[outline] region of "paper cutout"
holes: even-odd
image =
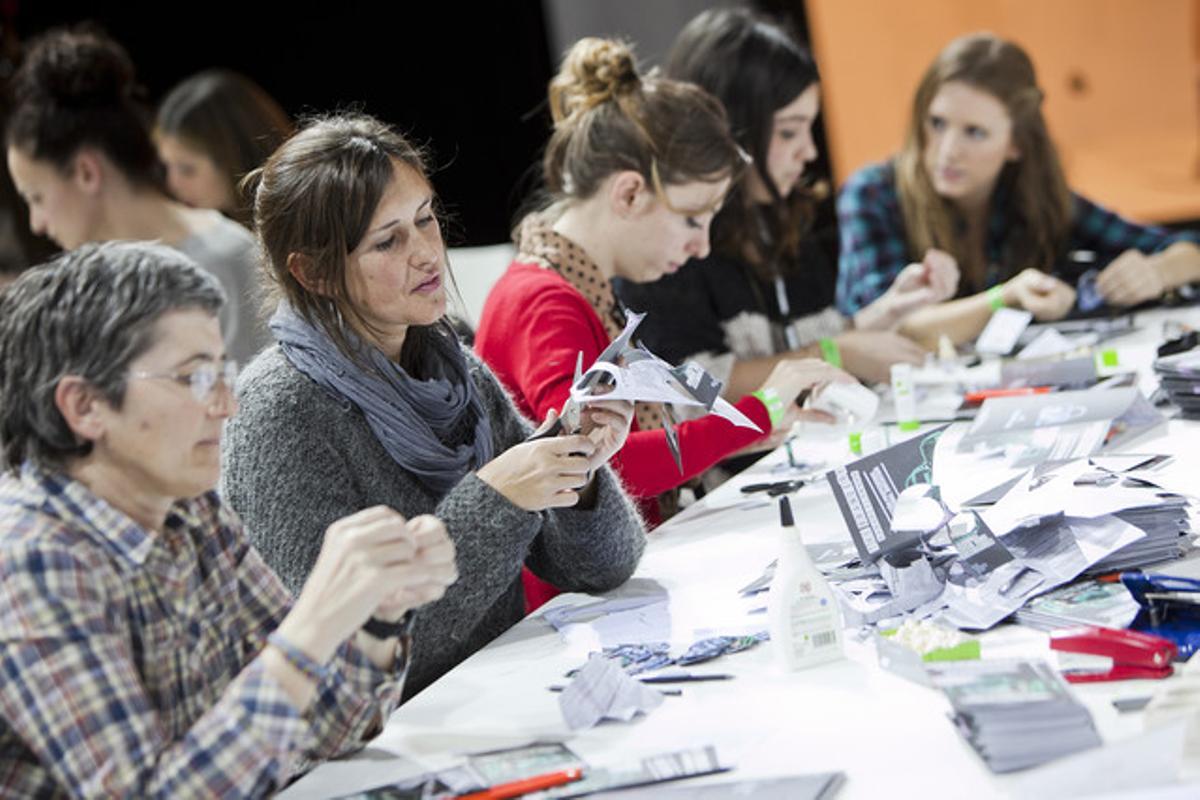
[[[718,395],[723,385],[696,362],[689,362],[677,367],[670,365],[640,345],[632,345],[632,337],[645,314],[629,313],[625,329],[600,355],[595,362],[572,386],[570,400],[578,407],[595,400],[626,400],[632,402],[663,404],[664,426],[669,446],[678,468],[682,471],[678,440],[675,430],[678,418],[672,406],[701,407],[737,426],[762,431],[755,423]]]
[[[592,727],[603,719],[613,719],[627,722],[639,713],[649,713],[664,702],[662,693],[629,676],[618,664],[599,655],[593,655],[559,696],[559,705],[567,726],[576,731]]]

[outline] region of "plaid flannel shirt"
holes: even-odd
[[[853,175],[840,192],[837,203],[840,237],[839,272],[837,286],[837,308],[850,317],[886,292],[902,269],[919,256],[910,254],[892,162],[869,165]],[[1090,251],[1096,254],[1095,262],[1079,267],[1065,264],[1035,265],[1058,273],[1066,280],[1073,282],[1081,271],[1092,266],[1102,268],[1126,250],[1134,249],[1147,253],[1157,252],[1178,241],[1200,242],[1200,236],[1193,232],[1173,232],[1158,227],[1138,225],[1073,193],[1073,222],[1063,256],[1073,251]],[[1011,226],[1002,197],[993,199],[985,246],[988,266],[984,287],[971,287],[960,284],[960,295],[995,285],[1010,277],[1000,267]]]
[[[291,597],[244,537],[239,520],[212,492],[174,505],[161,534],[151,534],[75,480],[29,466],[0,478],[0,758],[0,796],[163,797],[260,797],[282,786],[303,760],[335,757],[359,746],[398,704],[405,663],[398,663],[393,674],[378,670],[357,648],[344,643],[308,712],[302,716],[258,658],[267,637],[288,611]]]

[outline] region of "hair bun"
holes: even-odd
[[[120,103],[131,97],[134,89],[134,66],[126,51],[113,40],[88,32],[58,30],[48,33],[33,44],[20,71],[20,77],[15,90],[18,101],[33,99],[47,100],[66,107],[101,107]]]
[[[556,124],[575,116],[624,93],[637,90],[642,83],[631,47],[625,43],[613,40],[589,37],[580,40],[570,49],[557,76],[552,81],[550,87],[551,113]]]

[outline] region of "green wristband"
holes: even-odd
[[[773,388],[766,388],[755,391],[750,395],[760,400],[767,409],[772,427],[777,427],[784,417],[786,412],[785,406],[778,394]]]
[[[842,362],[839,348],[835,340],[831,338],[820,338],[819,343],[823,359],[831,365],[837,368],[841,368]]]
[[[988,308],[992,311],[996,311],[1006,307],[1003,292],[1004,285],[1000,284],[987,289]]]

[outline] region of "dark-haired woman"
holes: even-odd
[[[725,380],[728,396],[739,396],[756,386],[776,364],[803,354],[827,358],[866,382],[886,381],[891,363],[922,361],[922,349],[893,330],[914,307],[951,295],[957,275],[947,260],[935,256],[911,267],[877,303],[848,318],[833,308],[836,267],[810,232],[817,198],[806,185],[806,166],[818,156],[811,132],[820,104],[817,69],[809,53],[780,27],[743,9],[715,9],[701,13],[680,32],[668,56],[666,75],[703,86],[724,104],[737,142],[753,159],[713,221],[713,253],[691,260],[682,270],[655,283],[619,285],[618,294],[632,309],[651,311],[643,336],[647,344],[669,359],[695,358]]]
[[[1200,252],[1194,235],[1134,224],[1070,191],[1041,111],[1042,98],[1031,59],[1020,47],[989,34],[973,34],[952,41],[929,68],[918,87],[904,148],[892,161],[863,168],[848,181],[838,200],[841,241],[838,305],[849,314],[878,298],[909,261],[935,250],[948,253],[963,274],[957,298],[922,309],[905,320],[904,330],[927,341],[944,334],[959,343],[978,335],[996,308],[1011,306],[1027,309],[1039,320],[1059,319],[1071,311],[1076,299],[1075,285],[1087,270],[1101,270],[1080,284],[1084,312],[1104,301],[1113,306],[1127,306],[1159,298],[1166,291],[1200,278]]]
[[[99,34],[58,30],[45,35],[32,45],[13,83],[15,103],[6,131],[7,163],[15,185],[29,207],[30,227],[35,233],[48,236],[66,250],[87,242],[114,240],[159,240],[186,254],[219,279],[229,298],[222,312],[222,327],[231,357],[247,361],[265,342],[265,331],[255,318],[252,288],[256,261],[255,241],[246,229],[211,210],[191,209],[171,199],[163,190],[157,154],[144,125],[143,113],[134,96],[136,87],[132,62],[119,44]]]
[[[521,566],[558,584],[582,591],[611,590],[633,574],[644,544],[643,526],[606,462],[625,440],[633,410],[629,403],[611,402],[588,407],[582,433],[527,441],[531,431],[489,370],[460,345],[445,319],[447,270],[434,193],[419,154],[405,139],[372,118],[350,116],[318,120],[284,143],[256,177],[255,216],[276,309],[269,325],[279,344],[266,350],[247,368],[237,390],[242,411],[228,426],[222,472],[224,494],[241,516],[251,539],[288,586],[300,587],[315,563],[328,522],[372,505],[388,505],[408,517],[430,512],[443,520],[456,547],[460,580],[417,616],[415,647],[406,692],[418,691],[518,621],[525,612]]]
[[[281,107],[260,87],[248,78],[229,70],[215,69],[202,72],[183,80],[169,92],[159,106],[155,120],[154,139],[166,171],[167,187],[176,198],[193,207],[217,209],[246,226],[252,225],[252,207],[242,199],[237,187],[243,177],[263,164],[267,158],[292,132],[291,122]]]
[[[620,332],[625,320],[611,288],[614,278],[646,283],[679,269],[688,259],[708,254],[708,227],[742,164],[719,102],[692,84],[638,75],[631,50],[619,42],[586,38],[575,44],[549,88],[550,105],[555,127],[543,162],[550,205],[526,217],[517,230],[517,256],[485,302],[475,347],[502,380],[526,415],[538,418],[566,402],[577,357],[590,364]],[[739,449],[762,442],[774,429],[790,430],[795,397],[803,390],[823,381],[850,378],[819,361],[785,361],[735,403],[762,431],[739,427],[712,415],[688,421],[678,427],[682,472],[674,461],[661,425],[644,412],[613,464],[652,522],[660,518],[655,500]]]

